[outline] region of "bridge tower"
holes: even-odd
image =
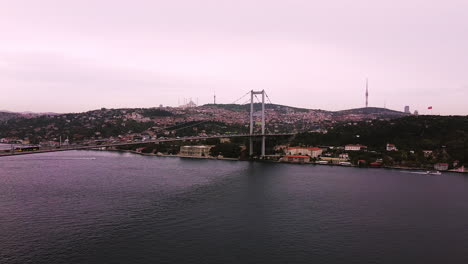
[[[261,137],[262,135],[261,156],[264,157],[265,155],[265,92],[264,90],[260,91],[255,91],[251,90],[250,111],[250,142],[249,154],[253,156],[253,149],[254,121],[254,96],[258,94],[262,94],[262,101],[261,106],[262,104],[261,117]]]

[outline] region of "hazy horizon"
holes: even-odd
[[[176,106],[188,97],[202,104],[212,103],[215,92],[219,103],[231,103],[248,91],[266,89],[273,103],[312,109],[337,110],[365,107],[365,81],[369,77],[369,106],[402,111],[405,105],[424,114],[429,114],[428,106],[433,106],[433,113],[445,115],[467,115],[466,99],[468,95],[468,52],[468,21],[465,17],[468,2],[459,0],[440,1],[400,0],[384,3],[367,0],[318,2],[302,0],[283,1],[261,0],[243,1],[211,0],[189,1],[115,1],[105,0],[70,2],[54,0],[33,1],[21,0],[12,2],[0,0],[0,28],[2,35],[0,46],[0,109],[18,112],[80,112],[104,108]]]

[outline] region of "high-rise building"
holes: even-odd
[[[406,113],[410,114],[411,112],[410,111],[410,107],[409,106],[405,106],[404,109],[404,113]]]

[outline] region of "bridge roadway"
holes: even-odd
[[[254,135],[246,134],[220,135],[200,137],[199,136],[193,137],[168,138],[164,138],[152,140],[141,141],[123,142],[107,144],[83,145],[71,145],[58,147],[42,148],[36,151],[20,151],[8,152],[0,153],[0,157],[5,156],[13,156],[18,155],[33,154],[64,151],[77,150],[96,149],[112,147],[142,144],[154,143],[167,142],[182,141],[201,140],[221,138],[247,137],[260,137],[264,136],[268,137],[277,136],[291,136],[296,134],[294,133],[275,133],[271,134],[252,134]]]

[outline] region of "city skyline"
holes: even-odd
[[[468,26],[463,11],[468,8],[468,3],[458,0],[429,3],[422,1],[394,1],[390,3],[375,3],[371,1],[342,1],[330,3],[312,3],[308,1],[224,1],[139,1],[86,1],[78,3],[64,3],[60,1],[46,0],[39,2],[21,1],[5,4],[0,13],[0,29],[3,33],[0,51],[0,109],[18,112],[80,112],[102,108],[176,106],[182,98],[198,98],[200,104],[212,103],[215,90],[217,103],[230,103],[247,90],[267,90],[274,104],[335,111],[365,106],[366,78],[369,78],[369,107],[385,107],[402,112],[406,105],[422,114],[430,114],[427,108],[432,105],[435,114],[450,115],[467,115],[468,111],[464,101],[468,93],[468,79],[465,70],[468,66],[468,56],[464,50],[468,43],[468,37],[465,33]]]

